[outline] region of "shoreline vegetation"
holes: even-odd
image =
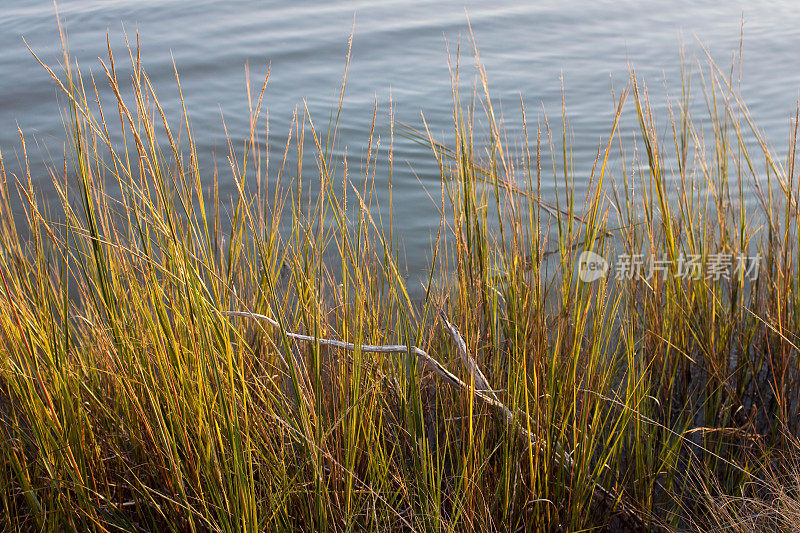
[[[435,139],[424,125],[393,127],[387,150],[371,131],[361,168],[336,155],[343,93],[329,123],[319,130],[306,109],[294,117],[282,161],[268,163],[260,116],[268,75],[259,89],[248,86],[251,131],[242,144],[228,137],[228,180],[237,187],[233,198],[220,198],[217,176],[202,176],[176,69],[181,116],[170,122],[143,67],[136,43],[121,60],[109,49],[98,77],[84,78],[64,45],[63,73],[47,68],[66,99],[67,146],[62,163],[49,162],[56,199],[39,198],[30,172],[9,173],[0,152],[0,507],[6,530],[46,531],[245,531],[282,530],[555,531],[790,530],[800,521],[798,327],[800,308],[795,114],[788,151],[777,155],[760,133],[736,90],[736,64],[727,73],[709,58],[685,69],[679,97],[657,116],[642,81],[632,72],[596,156],[585,198],[576,197],[568,128],[554,132],[544,114],[532,121],[521,102],[524,135],[509,147],[475,49],[476,90],[463,99],[460,90],[464,66],[454,59],[452,140]],[[440,165],[440,189],[429,191],[442,216],[432,233],[430,269],[422,298],[412,298],[405,283],[391,197],[394,134],[426,144]],[[590,252],[606,259],[646,255],[662,260],[657,275],[580,277],[579,258]],[[753,268],[718,270],[720,257],[759,257]],[[634,140],[619,132],[623,116],[639,123]],[[389,203],[378,206],[376,187],[389,182]],[[556,198],[542,199],[542,183],[555,183]],[[686,257],[704,274],[685,276]],[[303,160],[316,163],[316,176],[301,170]],[[697,98],[705,104],[706,115],[692,113]]]

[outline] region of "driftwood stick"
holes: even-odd
[[[268,316],[256,313],[239,311],[229,311],[222,314],[229,316],[251,318],[266,322],[272,326],[281,330],[286,337],[305,342],[317,342],[322,345],[334,347],[349,351],[359,350],[369,353],[409,353],[416,355],[421,362],[442,378],[445,383],[474,396],[489,405],[500,411],[505,421],[536,445],[541,444],[541,439],[527,430],[515,417],[513,412],[495,396],[495,391],[490,388],[485,377],[466,350],[466,344],[457,329],[442,315],[446,329],[458,346],[465,364],[471,373],[474,369],[473,379],[476,386],[472,387],[453,374],[434,358],[426,352],[416,346],[396,345],[357,345],[352,343],[331,339],[327,339],[285,331],[276,320]],[[564,466],[572,466],[572,458],[564,452],[557,451],[557,461]],[[532,419],[532,424],[538,429],[538,424]]]
[[[447,331],[457,347],[466,370],[470,374],[475,385],[487,390],[492,391],[488,381],[478,366],[474,358],[469,355],[466,343],[459,331],[447,318],[444,312],[440,310],[439,315],[444,324]],[[598,481],[592,480],[596,493],[608,505],[618,505],[628,522],[635,530],[642,527],[642,520],[630,504],[621,497],[604,488]],[[512,425],[521,435],[530,440],[532,445],[540,449],[537,445],[541,443],[541,439],[530,431],[519,421],[515,418],[513,412],[500,401],[492,392],[492,398],[496,407],[501,411],[508,425]],[[556,443],[555,457],[556,463],[569,468],[574,467],[574,461],[570,454],[563,449],[560,445]],[[527,415],[532,427],[540,429],[538,422]]]
[[[507,406],[499,400],[475,361],[468,353],[466,343],[458,330],[440,310],[440,316],[449,335],[456,345],[467,371],[471,376],[474,386],[469,385],[453,374],[429,354],[416,346],[396,345],[362,345],[331,339],[326,339],[287,331],[274,319],[262,314],[239,311],[227,311],[222,314],[229,316],[256,319],[267,323],[276,328],[280,329],[282,334],[289,338],[305,342],[313,342],[349,351],[360,351],[370,353],[407,353],[415,355],[424,364],[440,377],[449,385],[473,395],[500,412],[505,422],[527,439],[540,451],[544,448],[542,439],[527,429]],[[642,525],[642,520],[631,506],[620,497],[614,494],[595,481],[594,485],[597,492],[605,502],[618,504],[628,520],[637,525]],[[556,463],[568,468],[574,467],[574,460],[561,446],[556,445]],[[528,417],[533,427],[540,429],[538,422]]]
[[[440,310],[439,315],[444,324],[445,328],[456,345],[461,357],[463,364],[472,378],[476,389],[491,390],[487,380],[475,361],[468,353],[466,343],[458,330],[447,318],[444,312]],[[497,399],[493,392],[492,396]]]
[[[466,343],[456,326],[450,322],[444,312],[440,310],[439,315],[445,326],[446,330],[455,344],[460,354],[463,363],[467,371],[471,375],[476,387],[480,387],[486,390],[492,391],[487,379],[478,366],[475,360],[468,353]],[[492,392],[495,407],[501,412],[507,424],[511,425],[521,434],[532,442],[534,446],[542,443],[540,438],[528,430],[523,424],[518,421],[511,410],[498,399],[496,395]],[[573,461],[569,454],[558,448],[556,452],[556,461],[563,466],[572,467]],[[529,417],[528,418],[534,428],[540,429],[537,421]]]
[[[413,346],[409,347],[405,345],[357,345],[352,343],[331,339],[327,339],[285,331],[277,321],[265,315],[256,313],[235,311],[222,312],[226,315],[257,319],[266,322],[272,326],[281,330],[286,337],[305,342],[317,342],[322,345],[334,347],[349,351],[358,350],[369,353],[410,353],[417,356],[419,360],[445,381],[449,385],[469,392],[472,388],[450,372],[441,364],[429,354],[417,347]],[[475,396],[486,402],[499,408],[502,404],[490,396],[485,391],[475,389]],[[488,391],[492,396],[494,391]]]

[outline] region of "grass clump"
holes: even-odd
[[[794,160],[796,125],[786,158],[778,158],[755,128],[731,81],[713,62],[698,75],[685,74],[681,95],[660,125],[641,81],[632,73],[628,87],[615,98],[616,112],[592,169],[586,198],[578,198],[566,125],[559,135],[542,116],[532,128],[523,109],[524,149],[511,154],[479,63],[478,90],[470,106],[461,102],[458,64],[453,66],[453,139],[437,141],[424,126],[401,133],[429,146],[440,167],[439,223],[425,292],[417,298],[405,283],[391,206],[378,206],[375,184],[392,180],[392,157],[371,134],[362,168],[356,172],[337,154],[337,119],[321,131],[306,111],[295,115],[282,161],[267,166],[259,119],[264,88],[251,97],[251,130],[241,146],[230,139],[226,180],[237,188],[232,198],[220,197],[217,178],[202,175],[185,106],[177,123],[169,122],[135,51],[129,49],[129,80],[109,48],[101,80],[83,78],[65,52],[63,74],[52,73],[68,100],[68,144],[62,165],[51,169],[56,202],[38,199],[32,175],[5,173],[0,191],[0,505],[9,529],[126,531],[395,530],[656,530],[778,523],[757,513],[783,466],[791,466],[798,420],[798,221]],[[606,276],[584,283],[575,269],[582,251],[607,257],[642,254],[662,260],[654,276]],[[723,256],[763,258],[752,272],[729,266],[722,276],[705,275]],[[692,116],[691,82],[700,79],[708,116],[699,122]],[[777,496],[787,517],[798,509],[792,483]],[[317,171],[312,181],[301,163],[310,142]],[[620,132],[626,116],[639,122],[635,140]],[[559,193],[551,202],[541,197],[542,182],[551,179]],[[686,264],[695,264],[704,275],[685,277]]]

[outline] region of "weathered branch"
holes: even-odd
[[[250,318],[263,321],[280,330],[282,334],[289,338],[305,342],[312,342],[349,351],[359,351],[369,353],[409,353],[417,356],[420,361],[440,377],[449,385],[473,395],[500,412],[505,422],[512,427],[540,451],[545,449],[541,438],[527,429],[507,406],[499,400],[475,361],[468,353],[466,343],[457,328],[449,321],[444,313],[440,311],[440,317],[447,332],[456,345],[463,363],[473,382],[474,386],[469,385],[453,374],[429,354],[416,346],[396,345],[362,345],[331,339],[326,339],[287,331],[275,320],[263,314],[239,311],[222,312],[228,316]],[[640,526],[643,522],[633,508],[598,482],[594,481],[596,491],[607,503],[620,506],[622,511],[631,522]],[[556,462],[564,467],[570,468],[575,464],[571,455],[557,445],[555,450]],[[540,429],[538,422],[528,416],[531,426]]]
[[[410,353],[417,356],[419,360],[450,385],[463,390],[470,391],[471,387],[451,373],[441,364],[429,354],[415,346],[397,345],[357,345],[352,343],[331,339],[326,339],[285,331],[277,321],[265,315],[249,312],[229,311],[222,313],[226,315],[251,318],[267,322],[272,326],[281,330],[286,337],[305,342],[316,342],[322,345],[335,347],[348,351],[354,351],[358,350],[369,353]],[[486,402],[497,407],[503,405],[480,389],[475,391],[476,396]]]
[[[440,310],[439,315],[444,324],[447,331],[457,347],[466,370],[470,374],[475,385],[487,390],[492,391],[487,379],[478,366],[474,358],[469,355],[466,343],[459,331],[447,318],[444,312]],[[635,509],[619,496],[604,488],[598,481],[592,480],[597,494],[608,504],[613,507],[618,505],[628,522],[638,529],[644,524]],[[492,393],[494,404],[503,414],[507,423],[513,426],[518,432],[531,441],[531,446],[537,446],[542,440],[531,432],[515,418],[513,412],[507,407]],[[574,459],[561,446],[556,443],[555,458],[557,463],[570,468],[574,466]],[[539,430],[538,422],[527,415],[531,425]]]

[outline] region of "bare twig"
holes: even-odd
[[[449,335],[456,345],[466,368],[472,379],[474,387],[469,385],[453,374],[429,354],[418,347],[402,345],[362,345],[331,339],[326,339],[287,331],[275,320],[263,314],[240,311],[226,311],[224,315],[238,317],[251,318],[266,322],[272,326],[281,330],[281,334],[289,338],[305,342],[313,342],[350,351],[359,351],[369,353],[407,353],[416,355],[421,362],[426,365],[449,385],[473,395],[499,411],[507,425],[512,427],[540,451],[546,449],[542,440],[517,420],[513,412],[499,400],[475,361],[468,353],[466,343],[458,330],[440,310],[440,316]],[[642,520],[631,506],[624,502],[621,497],[604,488],[599,482],[594,481],[596,491],[606,502],[618,505],[629,520],[640,525]],[[557,445],[555,453],[555,461],[562,466],[569,468],[574,465],[574,460],[562,447]],[[539,429],[538,421],[531,420],[532,427]]]
[[[492,391],[487,379],[478,366],[474,358],[469,355],[466,343],[459,331],[447,318],[444,312],[440,310],[439,315],[444,324],[446,329],[459,350],[462,361],[468,373],[472,376],[475,386],[480,385],[483,389]],[[615,494],[602,486],[598,481],[592,479],[596,492],[602,500],[613,507],[618,505],[628,521],[637,528],[642,525],[642,521],[635,509],[619,495]],[[540,450],[546,449],[536,445],[542,442],[540,438],[533,434],[521,423],[515,418],[513,412],[501,402],[496,396],[492,394],[496,406],[503,414],[508,424],[512,426]],[[574,467],[574,459],[556,442],[555,458],[556,463],[569,468]],[[532,427],[539,429],[539,423],[528,416]]]
[[[268,323],[275,328],[281,329],[281,333],[289,338],[305,342],[316,342],[322,345],[334,347],[349,351],[359,350],[368,353],[410,353],[417,356],[419,360],[450,385],[469,392],[472,388],[450,372],[446,368],[430,355],[418,347],[402,345],[357,345],[352,343],[331,339],[326,339],[285,331],[277,321],[265,315],[256,313],[235,311],[222,312],[228,316],[234,316],[257,319]],[[502,403],[487,395],[485,391],[474,389],[476,397],[496,407],[502,407]],[[493,395],[495,391],[488,391]]]
[[[456,345],[460,354],[463,363],[469,373],[472,377],[476,389],[491,390],[487,380],[477,365],[474,359],[468,354],[466,344],[459,331],[447,318],[444,312],[440,310],[439,315],[444,324],[446,329]],[[497,399],[493,392],[492,396]]]

